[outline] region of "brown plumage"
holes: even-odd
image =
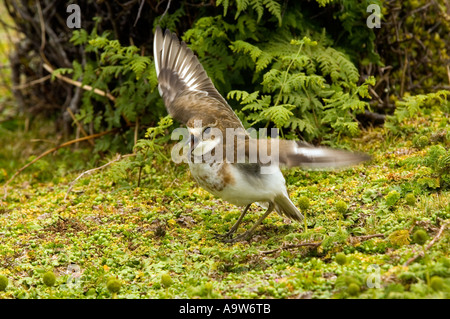
[[[158,85],[159,91],[164,100],[167,109],[170,115],[182,123],[188,125],[189,120],[198,119],[202,119],[204,124],[213,124],[218,117],[224,127],[243,128],[242,124],[234,112],[225,100],[216,89],[197,58],[184,42],[180,43],[176,36],[167,29],[164,35],[161,29],[157,27],[154,40],[154,49],[155,65],[158,76]]]
[[[274,139],[254,139],[245,131],[241,122],[229,105],[216,89],[197,58],[184,42],[180,43],[176,36],[167,30],[163,33],[157,26],[154,39],[154,51],[155,65],[159,83],[158,88],[170,115],[175,119],[187,126],[190,136],[190,157],[189,166],[193,177],[202,187],[217,196],[237,205],[247,206],[236,223],[227,234],[221,236],[227,241],[234,241],[249,238],[264,218],[274,210],[294,220],[301,221],[304,217],[289,198],[279,166],[314,168],[333,168],[353,165],[368,159],[367,155],[321,147],[315,147],[303,142]],[[248,231],[231,238],[253,202],[268,203],[268,209]],[[236,133],[231,139],[227,135],[227,129]],[[207,155],[214,160],[206,160]],[[201,161],[195,161],[199,156]]]

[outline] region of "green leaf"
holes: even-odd
[[[295,108],[295,106],[294,105],[286,104],[280,104],[282,105],[273,106],[266,109],[262,111],[261,115],[271,121],[278,127],[282,127],[288,122],[290,118],[293,114],[290,108]]]

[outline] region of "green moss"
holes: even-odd
[[[415,140],[415,145],[420,148],[423,148],[427,146],[430,142],[428,137],[424,135],[423,135],[419,137],[418,137],[416,141]]]
[[[396,230],[390,234],[388,238],[390,243],[394,246],[399,247],[406,245],[408,245],[410,242],[410,235],[408,230]]]
[[[161,285],[166,288],[170,287],[173,283],[173,281],[170,275],[166,273],[165,273],[161,275]]]
[[[7,286],[8,286],[8,278],[6,276],[2,275],[0,275],[0,291],[5,291]]]
[[[205,283],[204,287],[207,294],[209,295],[211,294],[213,290],[213,286],[212,283],[208,282],[206,283]]]
[[[413,241],[418,244],[421,245],[425,244],[429,237],[426,231],[422,229],[417,229],[413,234]]]
[[[345,254],[343,253],[338,253],[337,255],[336,253],[335,260],[339,265],[343,265],[347,263],[347,258]]]
[[[86,292],[86,296],[95,296],[97,293],[95,288],[88,288],[90,289]]]
[[[359,285],[355,283],[351,283],[351,285],[350,283],[347,289],[347,293],[348,291],[349,295],[353,296],[357,296],[360,292],[360,287]]]
[[[106,286],[109,292],[113,294],[117,294],[120,290],[122,285],[121,281],[115,278],[112,278],[108,280]]]
[[[309,209],[310,205],[310,202],[308,197],[304,196],[300,196],[298,200],[298,207],[299,207],[301,211],[305,211]]]
[[[388,193],[385,199],[386,201],[386,205],[389,207],[393,206],[397,203],[400,198],[400,195],[398,191],[394,190]]]
[[[416,202],[416,198],[412,193],[408,193],[405,197],[405,201],[408,206],[415,206]]]
[[[47,271],[49,272],[44,273],[43,278],[42,276],[44,284],[49,287],[54,286],[56,281],[56,277],[54,273],[51,271]]]
[[[444,286],[444,281],[441,277],[435,276],[433,276],[430,281],[430,286],[433,290],[438,291],[442,290]]]
[[[339,201],[335,204],[335,207],[338,213],[343,214],[348,211],[348,207],[347,203],[341,200]]]
[[[0,206],[1,258],[4,264],[13,260],[16,265],[0,272],[7,275],[10,282],[6,292],[0,291],[0,298],[111,298],[111,293],[106,286],[110,273],[128,282],[126,288],[121,280],[120,296],[127,299],[150,298],[292,298],[308,292],[307,296],[318,299],[341,298],[450,298],[448,286],[450,261],[447,253],[450,234],[444,230],[431,248],[426,251],[426,258],[419,259],[402,272],[404,261],[422,252],[422,248],[410,244],[418,227],[435,235],[450,211],[450,192],[442,180],[440,189],[419,186],[416,179],[425,176],[433,176],[434,170],[423,171],[423,166],[404,164],[403,159],[417,157],[423,152],[411,149],[410,137],[426,125],[430,137],[443,115],[438,115],[435,123],[428,116],[405,121],[411,129],[395,136],[383,127],[367,130],[370,143],[361,143],[357,140],[342,140],[352,149],[373,153],[373,162],[343,170],[326,172],[283,169],[289,193],[300,210],[296,193],[306,196],[307,204],[308,230],[304,231],[304,225],[273,213],[259,226],[251,240],[228,245],[214,238],[214,232],[226,232],[239,216],[241,209],[210,195],[191,179],[187,165],[168,161],[163,164],[153,163],[148,172],[148,181],[142,180],[140,189],[135,187],[133,171],[127,171],[122,180],[130,183],[114,183],[108,167],[78,181],[66,202],[62,202],[69,184],[80,174],[78,170],[65,176],[55,169],[54,176],[59,183],[35,183],[32,170],[24,170],[8,188],[7,197]],[[72,290],[62,283],[49,289],[43,284],[35,285],[50,266],[63,273],[71,262],[80,265],[79,280]],[[253,205],[236,232],[247,231],[263,212],[257,205]],[[387,206],[383,195],[392,190],[407,195],[395,203],[395,211]],[[342,219],[336,220],[338,201],[353,204]],[[386,286],[382,279],[391,268],[395,286]],[[436,284],[432,276],[439,276],[444,282],[441,290],[432,289]],[[416,195],[416,206],[406,206],[408,193]],[[380,289],[365,289],[367,283],[375,283],[381,278]],[[166,272],[172,284],[167,289],[161,278]],[[349,289],[352,283],[361,289],[352,296]],[[16,251],[27,251],[27,258],[17,258]],[[340,255],[343,251],[348,262],[340,264]],[[157,229],[163,230],[166,236],[156,237]],[[386,236],[371,238],[363,237],[381,233]],[[11,177],[15,171],[2,165]],[[102,162],[82,169],[86,170],[104,164]],[[55,158],[55,168],[62,160]],[[310,243],[323,243],[319,246],[309,246]],[[23,189],[24,182],[32,186]],[[169,159],[171,147],[166,149]],[[447,146],[436,140],[437,145]]]

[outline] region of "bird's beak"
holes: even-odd
[[[190,141],[190,150],[191,152],[195,149],[199,142],[198,136],[197,138],[194,134],[190,134],[190,139],[188,139],[186,143],[187,145]]]

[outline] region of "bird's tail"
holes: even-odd
[[[275,206],[275,210],[279,213],[284,215],[291,219],[298,221],[303,221],[304,217],[301,213],[287,196],[283,195],[278,195],[280,196],[275,197],[274,202]]]

